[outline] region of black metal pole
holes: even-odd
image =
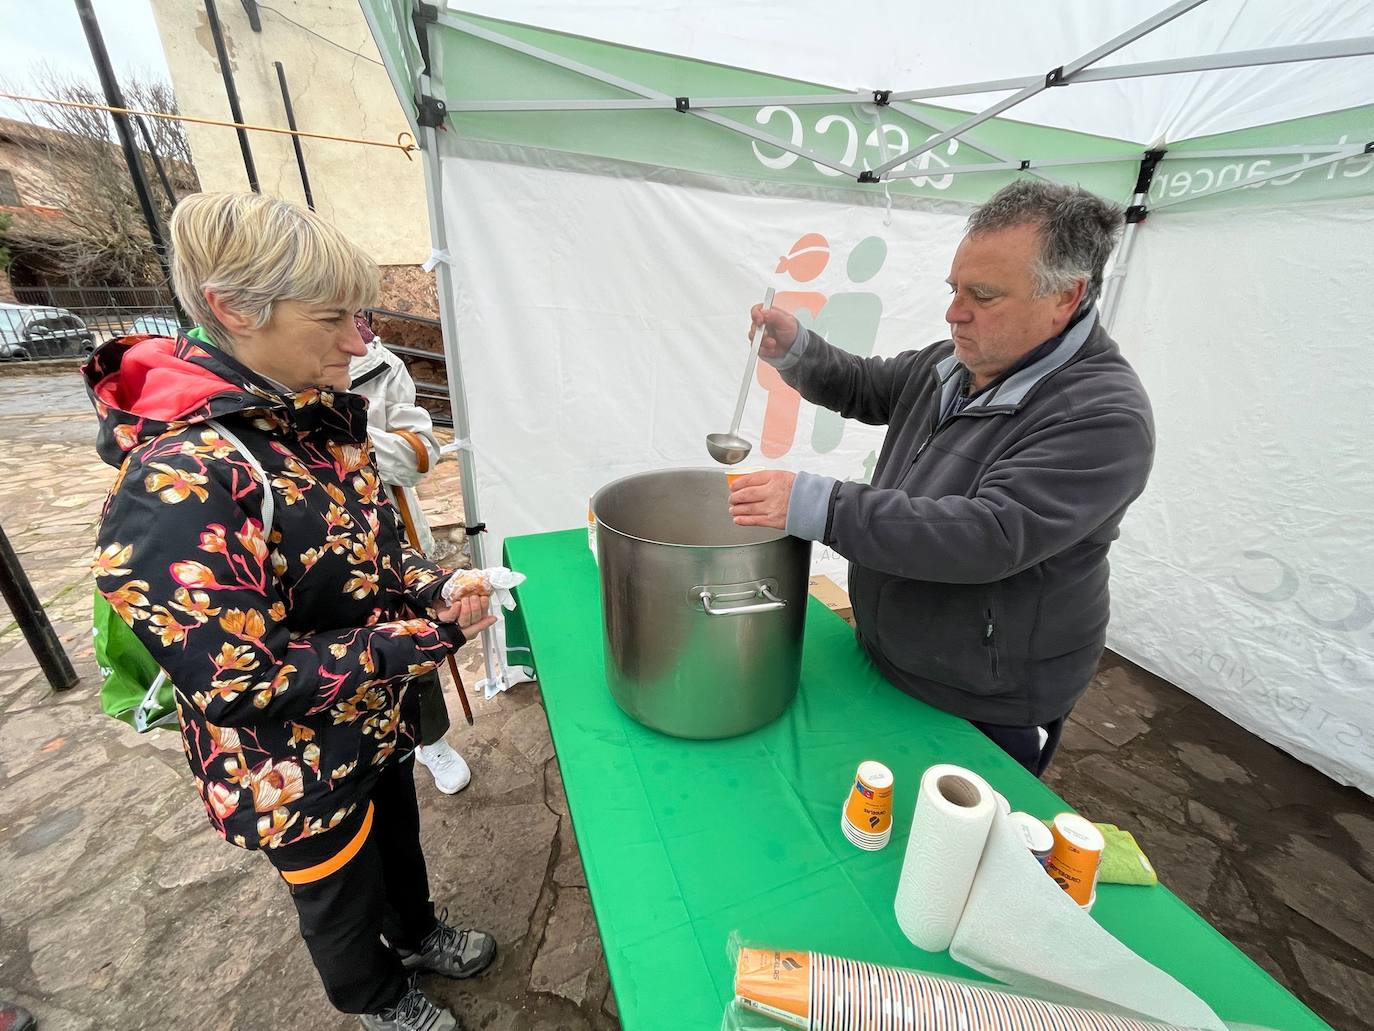
[[[307,205],[311,211],[315,209],[300,137],[292,134],[292,142]],[[283,64],[279,61],[274,61],[286,114],[288,126],[294,133],[297,129],[292,102],[285,78]]]
[[[146,149],[152,161],[170,208],[174,208],[177,202],[173,187],[167,175],[156,149],[151,135],[147,127],[145,119],[140,116],[135,118],[145,144]]]
[[[151,241],[166,278],[171,279],[167,248],[127,115],[119,112],[110,112]],[[122,109],[126,106],[112,68],[100,28],[92,8],[91,0],[75,0],[96,69],[109,107]]]
[[[0,526],[0,591],[53,689],[64,690],[74,686],[78,679],[69,659],[12,547],[4,530]]]
[[[221,26],[214,0],[204,0],[208,21],[223,79],[233,121],[240,124],[244,121],[237,91],[224,40]],[[256,193],[261,191],[246,130],[239,127],[236,131],[250,188]]]

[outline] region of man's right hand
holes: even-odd
[[[796,341],[800,328],[798,321],[793,315],[777,307],[765,309],[760,305],[756,305],[750,310],[753,327],[760,327],[764,335],[760,349],[760,356],[769,359],[778,359],[784,357]]]

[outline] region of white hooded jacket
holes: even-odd
[[[429,469],[433,470],[441,457],[430,414],[417,404],[414,382],[401,359],[388,350],[378,337],[368,343],[366,353],[350,363],[351,391],[368,399],[368,435],[374,449],[374,460],[383,482],[394,495],[397,490],[403,491],[420,537],[420,548],[427,556],[433,552],[434,540],[414,489],[424,475],[418,471],[417,457],[411,443],[394,431],[406,430],[418,435],[429,453]]]

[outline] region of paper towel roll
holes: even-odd
[[[922,777],[894,905],[897,922],[912,943],[931,952],[948,949],[970,892],[997,807],[993,790],[980,776],[962,768],[943,764],[930,767]]]
[[[1110,1008],[1168,1024],[1211,1031],[1225,1031],[1222,1023],[1205,1003],[1174,978],[1140,958],[1088,915],[1046,874],[1008,818],[997,815],[983,847],[978,874],[968,896],[950,948],[952,958],[1018,989],[1054,1002],[1096,1009]]]
[[[899,927],[916,946],[933,952],[949,948],[952,958],[1014,987],[1054,1003],[1110,1011],[1202,1031],[1225,1031],[1223,1024],[1203,1001],[1175,979],[1135,954],[1093,920],[1047,875],[998,806],[995,791],[978,775],[954,765],[935,765],[922,776],[894,906]]]

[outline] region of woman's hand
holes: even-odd
[[[455,623],[463,630],[466,638],[470,639],[496,623],[496,617],[488,613],[490,602],[490,594],[472,593],[460,597],[447,607],[437,612],[437,618],[442,622]]]

